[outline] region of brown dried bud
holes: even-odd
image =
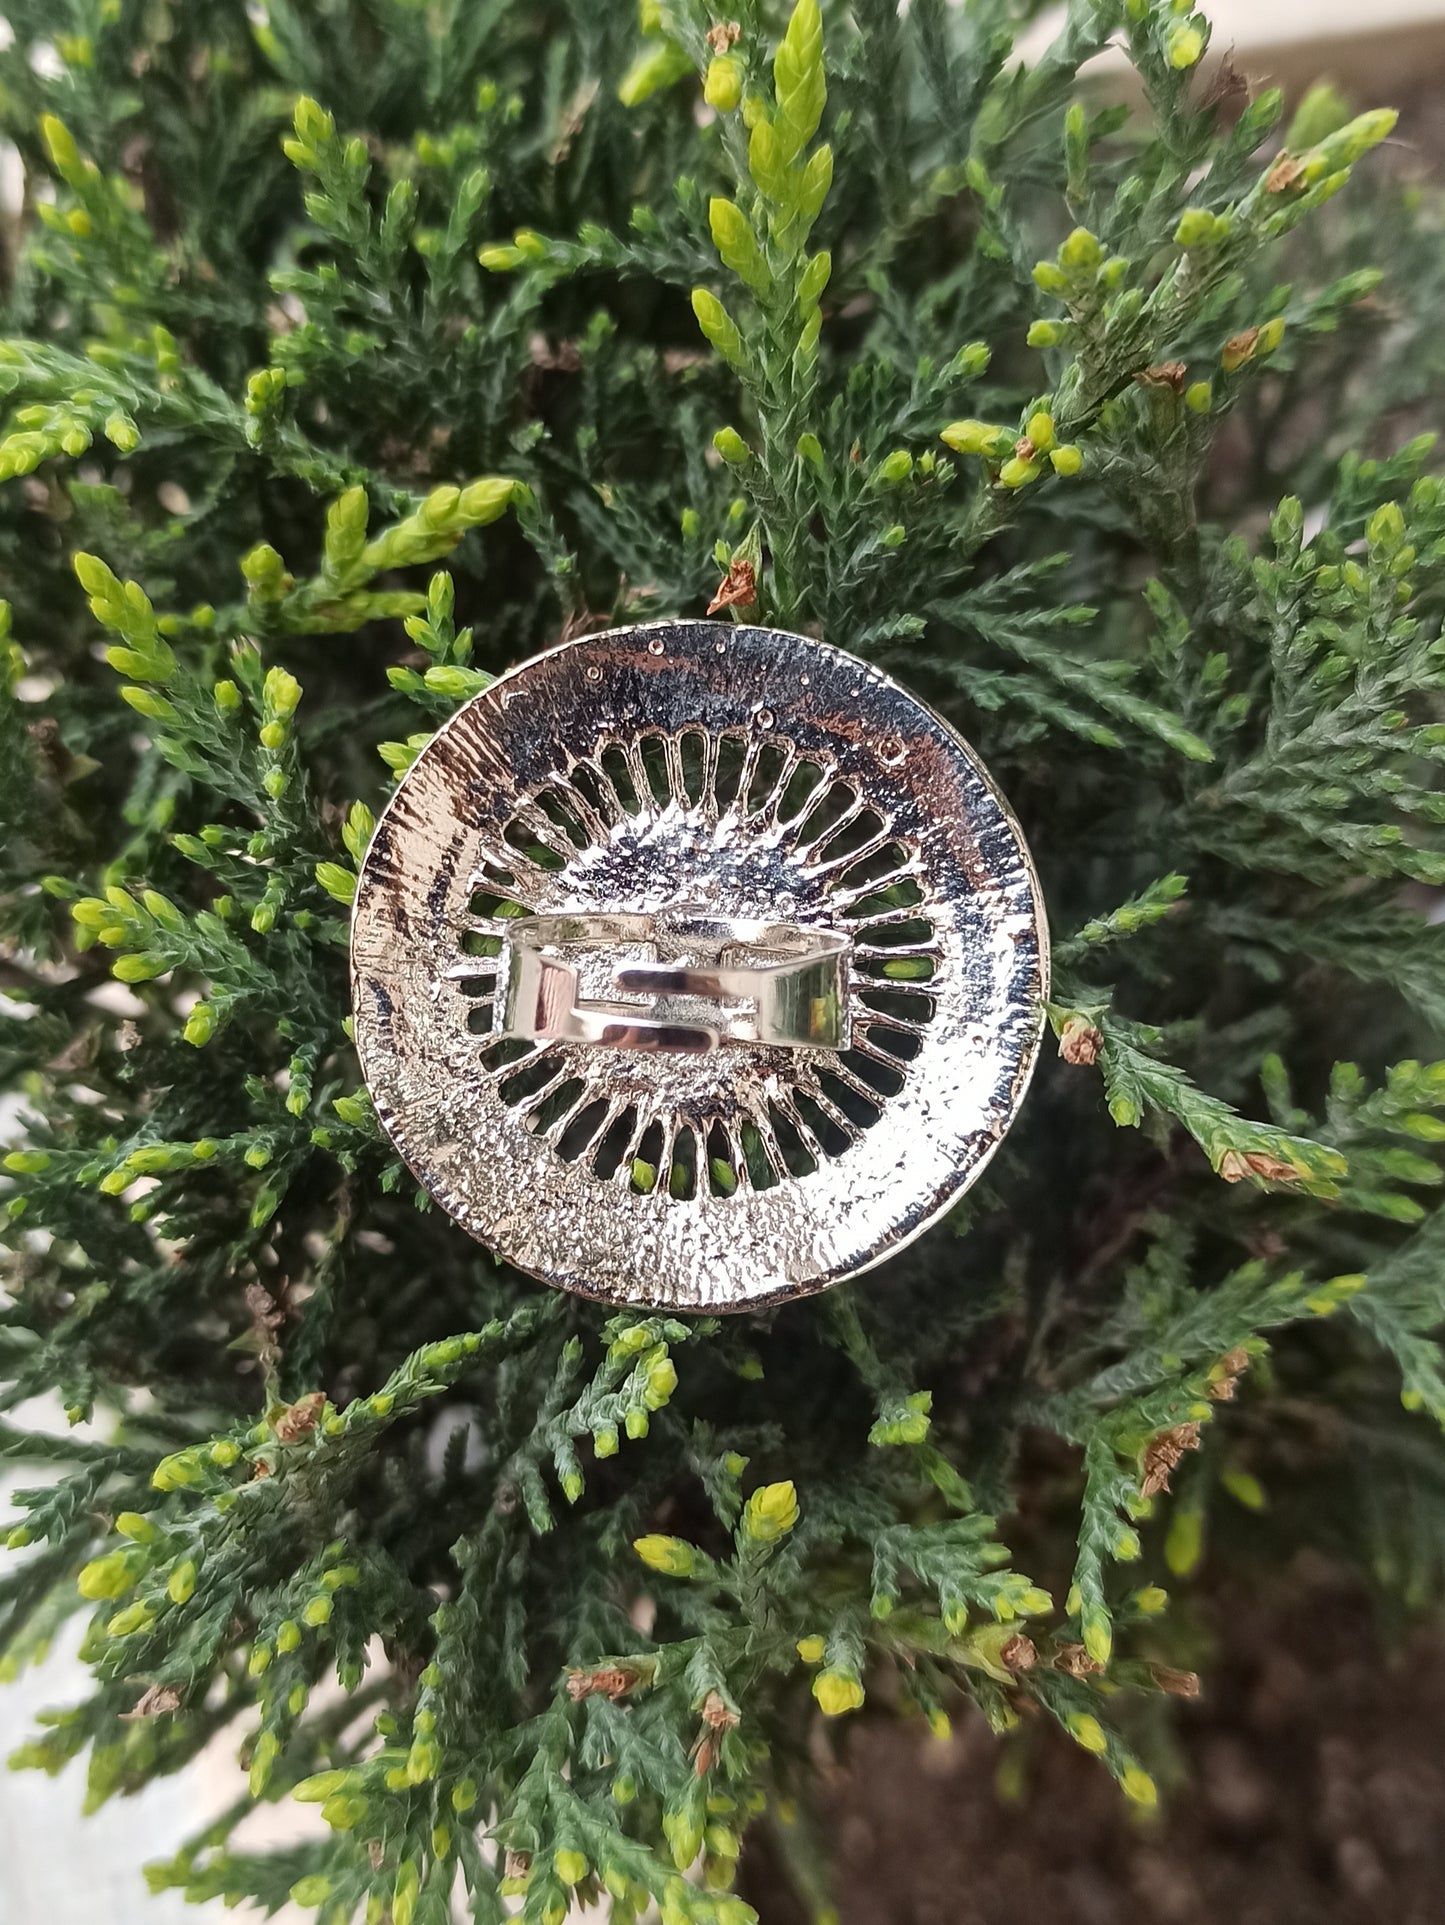
[[[154,1684],[149,1686],[129,1712],[120,1714],[122,1719],[127,1721],[168,1714],[177,1710],[182,1702],[182,1695],[177,1686]]]
[[[1149,1668],[1155,1682],[1162,1691],[1168,1694],[1185,1698],[1198,1698],[1200,1694],[1200,1684],[1197,1674],[1158,1664],[1151,1664]]]
[[[1065,1062],[1077,1066],[1092,1066],[1096,1061],[1104,1043],[1102,1032],[1082,1017],[1071,1016],[1065,1023],[1059,1037],[1059,1054]]]
[[[733,606],[745,607],[754,605],[757,601],[756,571],[751,561],[739,558],[731,562],[727,574],[719,586],[706,611],[710,615]]]
[[[1167,387],[1178,393],[1182,393],[1187,381],[1187,365],[1180,361],[1171,361],[1147,368],[1136,374],[1135,379],[1140,385]]]
[[[1299,180],[1303,170],[1301,160],[1283,152],[1275,161],[1264,181],[1265,191],[1272,194],[1283,193],[1295,186]]]
[[[1244,1159],[1250,1171],[1266,1180],[1276,1182],[1297,1182],[1304,1173],[1292,1162],[1261,1152],[1248,1152]]]
[[[1066,1642],[1057,1647],[1052,1659],[1053,1667],[1079,1679],[1103,1673],[1106,1668],[1104,1664],[1089,1656],[1086,1648],[1082,1643]]]
[[[327,1401],[324,1393],[319,1391],[308,1394],[284,1410],[274,1419],[272,1427],[277,1438],[283,1444],[296,1443],[314,1431]]]
[[[1236,1347],[1222,1357],[1211,1370],[1208,1394],[1212,1401],[1232,1401],[1236,1394],[1238,1380],[1249,1367],[1251,1360],[1248,1351],[1241,1347]]]
[[[273,1368],[281,1355],[276,1335],[286,1320],[286,1310],[263,1285],[253,1281],[245,1289],[243,1299],[251,1318],[250,1341],[258,1360],[264,1369]]]
[[[1038,1655],[1036,1647],[1029,1637],[1021,1633],[1010,1638],[1000,1649],[999,1658],[1004,1667],[1013,1672],[1027,1672],[1036,1665]]]
[[[526,1877],[530,1871],[533,1857],[530,1852],[509,1849],[505,1852],[504,1863],[504,1877],[508,1879],[521,1879]]]
[[[1014,452],[1018,459],[1025,462],[1032,462],[1038,452],[1032,439],[1025,435],[1018,439],[1015,445]]]
[[[567,156],[577,135],[584,125],[599,90],[599,81],[594,77],[583,81],[560,116],[556,137],[551,146],[548,157],[551,164],[556,166]]]
[[[1261,330],[1257,327],[1251,327],[1231,337],[1226,343],[1222,352],[1221,361],[1225,372],[1233,372],[1253,359],[1258,345]]]
[[[385,1847],[381,1839],[372,1839],[367,1841],[367,1850],[368,1858],[372,1871],[380,1872],[385,1862]]]
[[[621,1666],[611,1666],[588,1672],[579,1670],[570,1672],[566,1679],[566,1689],[573,1703],[580,1702],[593,1695],[600,1695],[614,1701],[623,1696],[634,1687],[640,1674],[634,1669]]]
[[[731,1708],[716,1690],[710,1690],[701,1707],[701,1714],[705,1724],[712,1730],[724,1730],[736,1727],[740,1721],[739,1714]]]
[[[1225,1152],[1219,1163],[1218,1173],[1223,1180],[1234,1183],[1252,1175],[1271,1182],[1296,1182],[1303,1174],[1294,1164],[1264,1152],[1253,1151],[1242,1153],[1230,1150]]]
[[[1220,107],[1227,111],[1237,106],[1242,106],[1249,99],[1249,85],[1247,79],[1234,64],[1229,54],[1226,54],[1202,95],[1200,102],[1201,111]]]
[[[1180,1425],[1156,1435],[1145,1447],[1141,1462],[1141,1495],[1148,1499],[1168,1490],[1171,1475],[1185,1453],[1199,1448],[1201,1424],[1193,1422]]]
[[[284,1312],[264,1286],[255,1282],[248,1284],[244,1292],[244,1301],[255,1323],[271,1330],[278,1329],[284,1320]]]
[[[707,44],[714,53],[719,55],[726,54],[741,36],[741,25],[735,21],[714,24],[707,32],[706,37]]]
[[[693,1754],[695,1776],[700,1779],[706,1776],[714,1761],[714,1747],[710,1737],[704,1735],[696,1745]]]

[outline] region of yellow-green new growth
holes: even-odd
[[[1108,1749],[1108,1738],[1099,1720],[1090,1714],[1074,1714],[1067,1719],[1069,1733],[1084,1750],[1097,1754],[1103,1754]]]
[[[824,73],[822,20],[818,0],[798,0],[774,59],[774,80],[778,112],[777,131],[785,156],[791,160],[817,132],[826,98],[826,82]]]
[[[1202,57],[1207,44],[1207,33],[1191,22],[1183,22],[1172,26],[1169,32],[1166,49],[1170,66],[1177,71],[1185,71],[1196,65]]]
[[[735,202],[722,196],[714,196],[708,203],[709,226],[714,245],[723,264],[756,293],[764,292],[772,285],[772,277],[747,218]]]
[[[843,1715],[861,1707],[865,1699],[864,1686],[855,1673],[830,1668],[819,1673],[812,1680],[812,1693],[824,1715],[831,1717]]]
[[[87,1563],[78,1574],[77,1585],[82,1597],[97,1601],[119,1597],[134,1586],[140,1569],[133,1553],[117,1551]]]
[[[717,56],[709,63],[704,80],[704,97],[708,105],[722,113],[731,113],[741,104],[743,72],[740,62],[731,56]]]
[[[744,359],[744,347],[740,331],[722,302],[708,290],[696,287],[691,294],[691,304],[700,328],[707,340],[731,367],[740,367]]]
[[[660,40],[657,45],[641,51],[618,85],[617,96],[622,105],[629,108],[638,107],[657,93],[670,87],[693,72],[692,60],[684,47],[671,40]]]
[[[940,438],[956,452],[991,459],[1000,457],[1012,447],[1015,437],[1012,431],[1004,427],[972,419],[954,421],[940,431]]]
[[[661,1574],[674,1577],[689,1577],[697,1568],[698,1556],[693,1546],[681,1539],[664,1535],[654,1534],[635,1539],[633,1547],[639,1557],[649,1568]]]
[[[752,1493],[745,1508],[743,1526],[747,1536],[759,1543],[771,1543],[790,1532],[798,1521],[799,1509],[795,1488],[791,1480],[766,1485]]]
[[[585,1853],[571,1848],[560,1848],[554,1853],[553,1866],[557,1876],[564,1885],[569,1887],[576,1886],[588,1875],[589,1863]]]

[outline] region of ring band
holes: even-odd
[[[848,1047],[847,962],[852,940],[847,935],[790,924],[714,917],[688,910],[655,914],[559,914],[524,917],[499,926],[503,938],[498,997],[501,1036],[536,1041],[569,1041],[621,1049],[706,1052],[728,1043],[840,1049]]]

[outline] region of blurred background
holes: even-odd
[[[1247,1547],[1227,1584],[1203,1589],[1194,1607],[1206,1695],[1180,1711],[1181,1776],[1193,1789],[1162,1816],[1141,1816],[1076,1746],[1055,1744],[1029,1757],[1017,1746],[1002,1754],[983,1726],[962,1724],[945,1740],[919,1736],[920,1722],[859,1721],[841,1758],[825,1762],[826,1824],[838,1873],[842,1925],[1138,1925],[1441,1925],[1445,1905],[1445,1634],[1382,1623],[1362,1587],[1313,1553],[1250,1583]],[[0,1925],[174,1925],[198,1915],[174,1893],[148,1894],[140,1865],[171,1853],[236,1794],[234,1744],[223,1744],[186,1773],[82,1817],[79,1767],[58,1784],[34,1772],[0,1774]],[[1414,178],[1438,178],[1445,155],[1445,0],[1204,0],[1215,31],[1203,79],[1226,57],[1253,82],[1283,85],[1294,103],[1317,81],[1331,80],[1356,108],[1393,104],[1403,111],[1389,164]],[[0,1690],[0,1754],[22,1741],[45,1709],[84,1696],[85,1673],[65,1647]],[[763,1847],[748,1862],[741,1885],[767,1925],[808,1925]],[[268,1807],[252,1843],[282,1839],[309,1815]],[[1105,54],[1088,70],[1104,96],[1133,78],[1122,59]],[[1063,7],[1044,12],[1018,43],[1026,59],[1048,46]],[[0,197],[18,188],[18,156],[0,151]],[[0,1533],[9,1521],[6,1493],[27,1476],[0,1478]],[[19,1414],[30,1423],[65,1419],[27,1407]]]

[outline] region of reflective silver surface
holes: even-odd
[[[531,1275],[619,1304],[726,1310],[802,1294],[882,1261],[939,1215],[982,1170],[1020,1103],[1038,1042],[1047,983],[1046,936],[1036,881],[1018,829],[976,759],[947,725],[879,671],[805,637],[719,623],[678,621],[580,638],[513,670],[459,711],[420,754],[380,821],[360,877],[351,938],[357,1048],[380,1119],[419,1181],[472,1233]]]
[[[734,1043],[847,1048],[849,1032],[846,960],[852,943],[848,935],[787,925],[664,911],[652,915],[531,916],[471,925],[501,940],[497,1000],[500,1035],[538,1041],[574,1041],[619,1049],[708,1050]],[[579,977],[601,950],[612,959],[610,994],[604,999],[584,996]],[[456,974],[475,974],[474,965],[461,964]]]

